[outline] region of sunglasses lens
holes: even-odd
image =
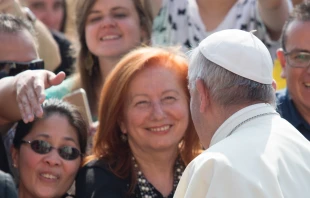
[[[30,143],[31,147],[33,151],[39,154],[46,154],[50,152],[53,148],[48,142],[41,140],[36,140],[32,141],[24,141],[24,143]],[[57,149],[60,156],[61,157],[66,160],[73,160],[77,158],[81,155],[80,151],[76,148],[69,146],[65,146],[58,149]]]
[[[64,146],[64,147],[58,149],[59,153],[60,156],[64,159],[69,160],[73,160],[80,156],[80,151],[77,149],[73,147],[68,146]]]
[[[44,61],[40,59],[39,59],[28,62],[22,62],[4,61],[0,62],[0,71],[8,73],[6,76],[14,76],[26,70],[33,70],[44,69]],[[3,74],[2,75],[3,77]]]
[[[45,154],[51,151],[52,147],[51,146],[48,142],[41,140],[35,140],[31,142],[31,148],[36,152],[40,154]]]

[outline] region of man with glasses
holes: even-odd
[[[310,1],[305,1],[305,2],[296,6],[290,16],[283,28],[282,35],[282,48],[277,51],[277,55],[282,65],[282,69],[281,77],[285,78],[287,82],[287,88],[277,93],[278,103],[278,110],[282,117],[288,121],[304,135],[310,141],[310,35]]]

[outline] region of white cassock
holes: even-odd
[[[310,198],[310,142],[305,138],[289,123],[278,115],[272,106],[261,103],[247,107],[235,113],[221,125],[212,138],[210,147],[189,164],[183,174],[174,196],[176,198],[243,198]]]

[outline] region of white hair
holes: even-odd
[[[225,106],[243,104],[245,103],[261,101],[261,102],[268,103],[275,107],[276,106],[275,91],[271,84],[269,85],[259,83],[240,76],[233,73],[205,58],[198,48],[197,48],[190,52],[189,69],[188,75],[189,83],[189,89],[192,91],[195,87],[195,83],[197,79],[203,80],[204,84],[208,89],[211,97],[219,104]],[[225,55],[222,56],[225,58]]]

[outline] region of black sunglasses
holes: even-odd
[[[8,76],[14,76],[26,70],[31,70],[44,69],[44,61],[41,59],[37,59],[29,62],[22,62],[4,61],[0,61],[0,78]]]
[[[25,143],[30,144],[31,147],[33,151],[39,154],[45,154],[49,153],[52,149],[57,149],[59,156],[66,160],[74,160],[80,156],[83,156],[78,149],[70,146],[64,146],[60,148],[56,148],[52,146],[51,145],[51,144],[46,141],[42,140],[37,140],[29,141],[21,140],[21,143]]]

